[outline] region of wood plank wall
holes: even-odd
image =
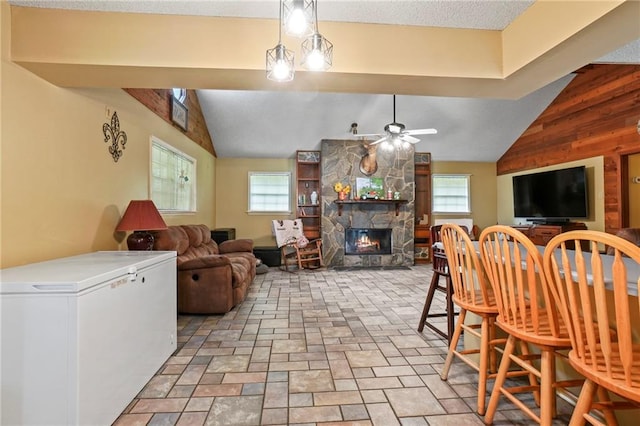
[[[577,70],[577,75],[558,96],[497,162],[497,174],[501,175],[603,155],[604,159],[604,185],[605,227],[607,232],[614,232],[625,224],[625,214],[626,172],[623,168],[623,155],[640,152],[640,135],[637,128],[640,117],[640,65],[592,64]]]
[[[187,89],[187,96],[184,103],[188,110],[187,130],[186,132],[171,120],[171,108],[172,90],[168,89],[134,89],[128,88],[124,90],[160,117],[184,133],[192,140],[216,157],[217,157],[195,90]]]

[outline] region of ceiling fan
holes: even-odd
[[[392,145],[404,142],[412,144],[415,144],[421,140],[412,135],[417,135],[436,134],[437,130],[433,128],[427,129],[421,129],[407,130],[404,124],[396,122],[396,96],[393,94],[393,122],[388,124],[384,128],[385,134],[357,134],[357,137],[377,137],[379,138],[369,145],[375,145],[380,143],[387,142]]]

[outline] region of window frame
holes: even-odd
[[[291,171],[249,171],[247,177],[248,177],[247,186],[247,213],[251,215],[288,215],[292,214],[292,203],[293,191],[292,187],[293,177]],[[270,176],[268,175],[287,176],[287,210],[252,210],[252,206],[251,202],[252,196],[252,176]]]
[[[432,214],[468,215],[472,213],[471,204],[471,174],[451,173],[436,173],[432,175]],[[437,208],[439,203],[436,202],[436,192],[437,186],[436,181],[438,177],[442,177],[453,178],[451,177],[464,178],[466,181],[466,199],[467,205],[466,211],[460,211],[438,210]]]
[[[159,211],[164,214],[193,214],[197,213],[197,160],[183,151],[162,140],[157,137],[152,135],[150,138],[149,165],[149,199],[151,199],[157,207]],[[166,208],[159,202],[153,198],[153,187],[154,179],[153,158],[154,144],[157,145],[179,157],[183,158],[192,164],[193,175],[191,184],[191,191],[189,195],[190,201],[189,209]]]

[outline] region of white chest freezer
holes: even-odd
[[[158,252],[112,251],[92,253],[0,270],[0,424],[8,425],[107,425],[113,422],[176,348],[176,252]]]

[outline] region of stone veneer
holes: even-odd
[[[384,152],[380,148],[376,154],[378,166],[377,171],[369,177],[382,177],[385,185],[385,191],[389,186],[395,191],[399,191],[401,199],[408,200],[407,204],[400,204],[399,216],[395,216],[395,204],[365,205],[344,205],[342,215],[338,217],[338,206],[334,203],[338,195],[333,189],[333,185],[338,181],[352,186],[350,197],[355,197],[356,177],[368,177],[359,170],[360,159],[368,152],[363,141],[343,140],[321,140],[321,178],[322,192],[321,220],[324,262],[328,266],[409,266],[414,264],[414,210],[415,190],[414,147],[402,152]],[[349,227],[358,228],[392,228],[392,255],[344,255],[344,230]]]

